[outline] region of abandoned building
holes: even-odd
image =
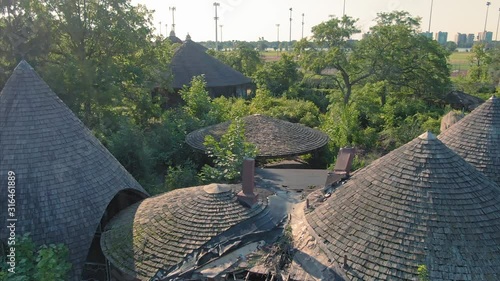
[[[328,259],[338,264],[339,275],[345,275],[350,280],[417,280],[419,266],[426,265],[430,280],[500,280],[500,188],[440,141],[432,133],[427,132],[401,147],[378,159],[366,167],[352,174],[350,180],[327,196],[316,193],[310,195],[311,206],[305,210],[310,232]]]
[[[185,278],[194,278],[188,280],[205,280],[207,277],[202,269],[213,260],[235,249],[263,239],[267,232],[275,228],[286,216],[286,209],[281,201],[274,197],[267,198],[263,196],[259,199],[254,190],[254,160],[246,160],[243,175],[243,183],[238,185],[212,184],[174,190],[145,200],[130,207],[114,218],[103,233],[101,243],[105,254],[112,265],[112,280],[178,280]]]
[[[466,116],[448,129],[440,134],[438,137],[441,141],[474,166],[480,171],[500,185],[500,102],[497,97],[493,96],[479,106]]]
[[[322,147],[328,143],[328,136],[319,130],[313,129],[301,124],[286,121],[258,114],[242,117],[245,130],[245,139],[256,146],[257,150],[257,157],[263,158],[266,157],[280,157],[298,155],[306,153]],[[232,121],[229,121],[200,129],[189,133],[186,138],[186,142],[193,148],[204,151],[206,149],[204,145],[205,136],[210,135],[218,140],[227,130]]]
[[[72,112],[57,96],[26,61],[20,61],[0,94],[0,165],[0,175],[7,175],[8,170],[16,173],[16,234],[20,236],[29,232],[33,241],[38,245],[63,243],[69,248],[69,260],[72,265],[69,280],[83,280],[96,276],[106,276],[106,264],[99,245],[100,232],[110,218],[121,210],[148,196],[139,184],[119,163]],[[0,237],[4,238],[8,237],[7,228],[3,226],[0,230]],[[7,192],[0,192],[0,201],[7,202]],[[0,178],[0,184],[7,188],[7,176]],[[7,223],[7,212],[1,211],[2,221]]]
[[[189,86],[193,77],[203,75],[206,83],[206,87],[211,97],[226,96],[246,97],[248,93],[254,91],[254,85],[251,79],[243,75],[243,74],[227,65],[207,53],[207,48],[191,40],[191,36],[187,35],[186,40],[176,49],[171,62],[171,72],[173,76],[172,85],[175,94],[185,86]]]

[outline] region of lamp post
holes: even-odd
[[[176,32],[175,31],[175,21],[174,12],[176,11],[176,7],[169,7],[169,9],[172,13],[172,31]]]
[[[485,20],[484,31],[485,33],[487,30],[487,23],[488,17],[489,7],[491,4],[491,2],[486,2],[487,7]]]
[[[430,14],[429,19],[428,33],[430,33],[431,27],[432,14],[433,8],[433,0],[431,0]]]
[[[498,35],[499,26],[500,22],[500,7],[499,9],[499,14],[497,24],[495,39],[495,41],[497,41]]]
[[[289,37],[289,42],[287,50],[289,50],[289,49],[291,46],[291,40],[292,24],[292,8],[289,8],[290,14],[290,23],[289,28],[290,26]]]
[[[218,18],[217,13],[217,7],[221,5],[220,4],[216,2],[214,2],[213,5],[215,8],[215,18],[214,16],[215,22],[215,49],[218,50],[218,43],[217,26],[217,22]]]
[[[276,24],[277,30],[277,57],[279,54],[279,48],[280,50],[279,44],[280,46],[279,39],[279,30],[280,24]]]
[[[162,22],[160,20],[159,25],[159,30],[160,36],[162,36],[162,32],[161,27]]]
[[[303,39],[304,35],[304,13],[302,13],[302,26],[301,39]]]
[[[220,29],[220,36],[221,42],[220,40],[221,44],[221,49],[223,49],[223,29],[222,31],[223,25],[219,25]]]
[[[343,2],[343,18],[345,16],[345,12],[346,2],[345,0]]]

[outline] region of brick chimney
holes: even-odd
[[[255,160],[251,158],[245,158],[243,162],[242,181],[242,190],[237,195],[238,200],[243,204],[250,207],[257,203],[258,198],[258,194],[256,194],[254,190],[255,188],[254,180],[255,168]]]

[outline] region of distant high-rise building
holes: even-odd
[[[438,31],[440,32],[436,33],[436,37],[435,40],[438,41],[439,44],[444,45],[446,44],[447,40],[448,32],[444,32]]]
[[[431,32],[424,32],[420,34],[432,40],[433,38],[433,33]]]
[[[472,47],[473,44],[475,40],[475,35],[473,34],[468,34],[467,36],[466,47],[468,48]]]
[[[462,48],[466,46],[467,42],[467,34],[457,33],[455,36],[455,42],[457,45],[457,46]]]
[[[489,43],[491,43],[493,38],[493,32],[485,31],[483,32],[479,32],[478,35],[478,40],[481,41]]]

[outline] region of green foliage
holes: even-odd
[[[244,130],[244,125],[241,119],[237,118],[229,125],[228,131],[221,137],[219,142],[211,136],[206,136],[204,144],[207,149],[207,154],[213,161],[214,167],[207,165],[203,166],[202,170],[199,175],[202,182],[205,183],[231,183],[240,180],[242,167],[244,158],[253,158],[258,154],[255,146],[245,141]]]
[[[430,281],[429,273],[427,268],[426,265],[419,265],[417,269],[417,273],[418,275],[419,281]]]
[[[272,96],[268,90],[258,90],[255,97],[251,102],[249,106],[250,108],[250,113],[255,114],[262,114],[295,123],[300,123],[312,127],[317,127],[319,124],[319,109],[313,102],[294,99],[288,99],[284,97],[277,98]]]
[[[207,90],[206,89],[206,83],[203,76],[197,76],[192,79],[190,87],[184,86],[180,93],[181,97],[185,103],[184,109],[188,114],[197,119],[201,121],[205,120],[210,110],[211,99]]]
[[[54,281],[62,281],[67,280],[67,276],[72,265],[68,262],[68,250],[66,246],[62,244],[57,244],[43,245],[37,248],[28,233],[22,236],[16,239],[16,262],[15,273],[6,272],[5,270],[10,267],[4,261],[1,266],[0,280],[19,281],[43,281],[47,280]]]
[[[251,45],[241,42],[239,42],[234,50],[221,52],[222,51],[208,50],[207,52],[221,61],[249,77],[253,76],[259,67],[263,64],[262,60],[258,51],[254,50]]]
[[[275,96],[280,96],[290,89],[290,87],[301,79],[301,78],[297,69],[298,67],[297,63],[294,60],[293,56],[285,53],[284,52],[281,56],[279,61],[275,62],[268,62],[255,73],[254,78],[254,82],[259,86],[257,87],[267,89]]]
[[[119,130],[112,134],[109,138],[108,148],[115,157],[139,182],[143,183],[149,180],[151,163],[151,155],[146,143],[144,133],[141,128],[126,118],[125,120],[121,122]]]
[[[470,58],[470,62],[471,66],[468,72],[468,78],[475,82],[489,82],[490,77],[489,76],[489,70],[488,72],[489,65],[492,61],[490,54],[486,49],[486,45],[483,43],[478,43],[473,46],[471,50],[472,55]]]
[[[370,29],[370,34],[360,42],[360,53],[364,60],[368,60],[368,64],[374,75],[375,81],[386,81],[385,90],[381,92],[381,100],[383,105],[389,93],[405,93],[432,101],[438,100],[450,90],[450,72],[447,60],[449,53],[435,41],[419,34],[420,18],[413,18],[409,13],[401,11],[395,11],[390,13],[379,13],[377,17],[377,24]]]
[[[174,189],[179,188],[194,186],[198,185],[199,183],[197,174],[198,172],[194,163],[188,160],[183,165],[179,165],[174,167],[168,167],[167,174],[165,178],[165,191],[170,191]]]

